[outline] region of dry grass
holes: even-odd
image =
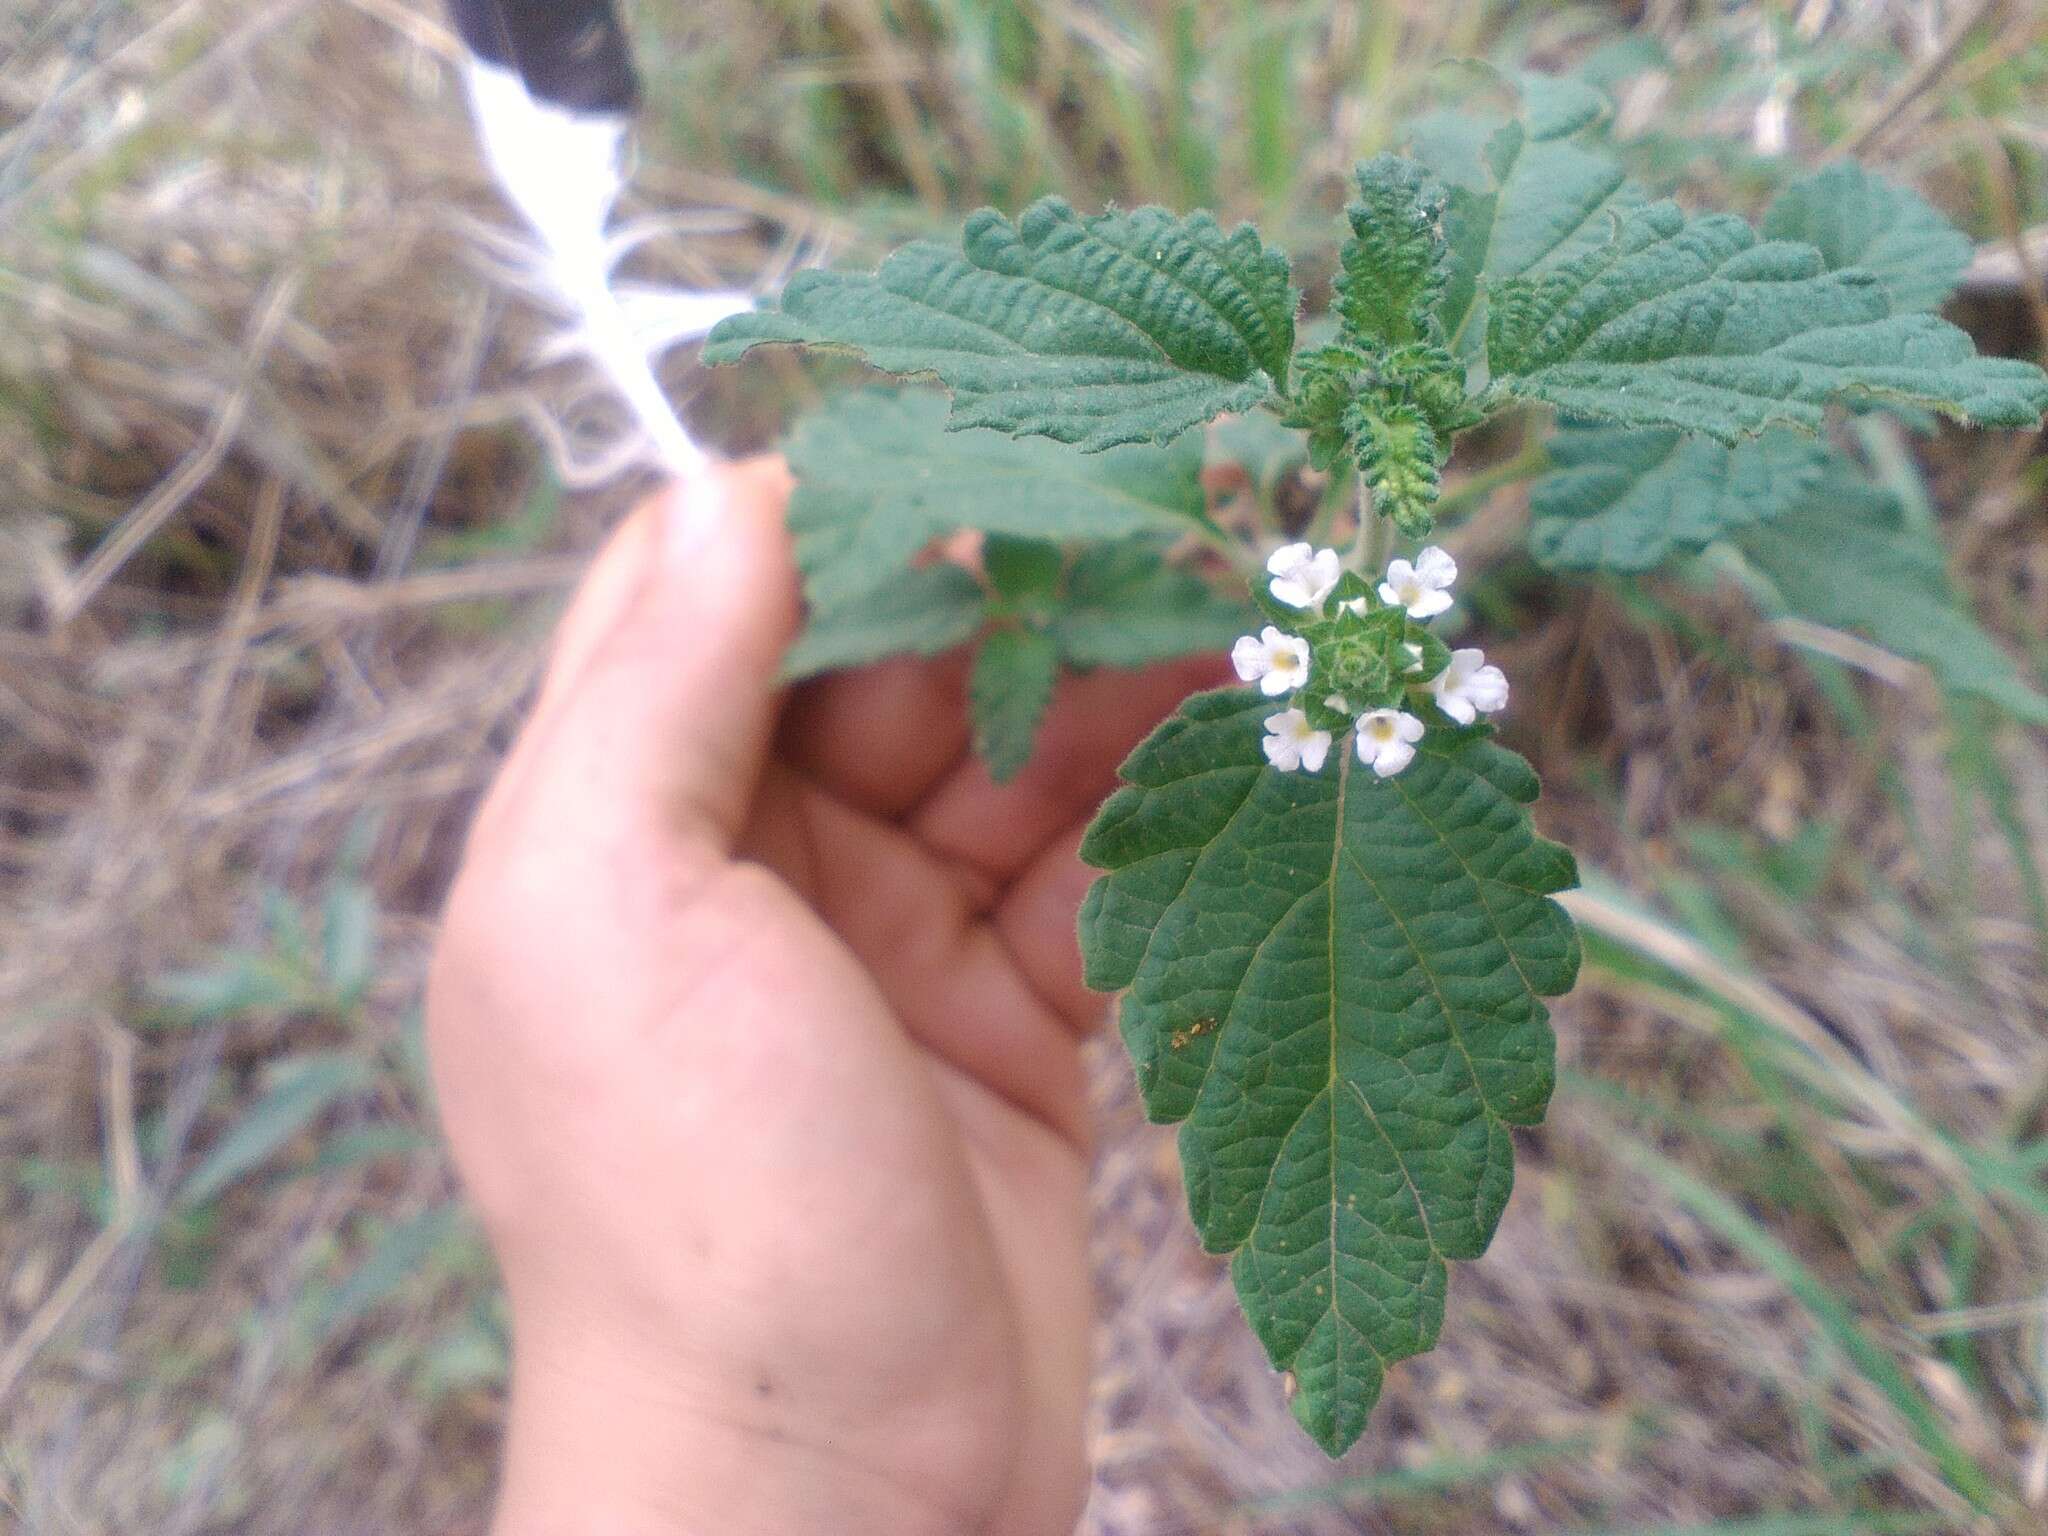
[[[412,1033],[433,916],[468,812],[520,710],[552,605],[633,485],[607,471],[607,409],[570,370],[524,367],[541,325],[476,251],[492,206],[477,173],[436,17],[399,1],[57,0],[0,20],[0,1095],[0,1506],[34,1532],[479,1530],[501,1406],[502,1332],[490,1275],[431,1137]],[[1585,983],[1556,1013],[1568,1077],[1491,1254],[1454,1278],[1444,1346],[1396,1373],[1365,1444],[1334,1473],[1303,1437],[1184,1215],[1170,1136],[1140,1125],[1121,1060],[1102,1050],[1096,1536],[1360,1530],[1560,1531],[1853,1508],[1933,1512],[1950,1530],[2037,1530],[2048,1517],[2048,1191],[2035,1191],[2048,1094],[2048,972],[2014,844],[2048,849],[2048,754],[2039,735],[1998,739],[2024,836],[1951,791],[1952,726],[1912,669],[1845,684],[1726,592],[1656,588],[1711,645],[1597,592],[1567,601],[1514,569],[1512,494],[1459,533],[1518,608],[1516,741],[1545,771],[1544,823],[1611,881],[1583,911],[1597,936]],[[1302,10],[1278,163],[1257,118],[1258,7],[1206,6],[1228,44],[1176,93],[1155,33],[1094,5],[1043,7],[1056,60],[1030,82],[990,88],[937,4],[892,29],[873,0],[754,7],[714,0],[648,26],[660,113],[642,195],[734,207],[749,217],[649,253],[669,276],[747,278],[802,251],[856,247],[1044,180],[1086,198],[1180,197],[1206,142],[1212,192],[1235,213],[1325,206],[1351,152],[1379,142],[1423,61],[1494,39],[1499,8],[1476,3]],[[2016,6],[1965,49],[1947,35],[1980,6],[1765,7],[1701,26],[1678,4],[1645,7],[1681,67],[1623,108],[1642,127],[1751,133],[1773,78],[1749,47],[1765,11],[1819,22],[1863,96],[1801,100],[1794,149],[1859,139],[1988,235],[2041,216],[1981,144],[2042,142],[2043,26]],[[1935,486],[1981,609],[2023,647],[2048,648],[2048,530],[2025,446],[1941,445]],[[203,1006],[164,998],[162,980],[227,951],[259,955],[276,985]],[[180,1199],[196,1171],[267,1113],[290,1134],[218,1199]],[[1515,23],[1538,58],[1582,57],[1600,15],[1526,6]],[[765,439],[780,403],[721,381],[699,409],[735,445]],[[304,1124],[276,1120],[280,1063],[345,1074]],[[1674,174],[1744,193],[1753,168],[1693,155]],[[363,911],[378,942],[367,988],[341,984]],[[1941,1445],[1982,1472],[1993,1514],[1970,1513]],[[1644,1147],[1728,1198],[1747,1229],[1661,1172]],[[1890,1390],[1816,1296],[1896,1364]],[[1929,77],[1854,63],[1895,42]],[[553,510],[552,480],[589,485]],[[1839,685],[1870,717],[1845,726]]]

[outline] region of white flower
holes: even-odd
[[[1351,713],[1351,706],[1348,700],[1341,694],[1333,693],[1326,696],[1324,703],[1326,707],[1338,713],[1347,715]]]
[[[1320,610],[1323,601],[1334,588],[1341,575],[1340,557],[1335,549],[1315,550],[1305,541],[1278,548],[1268,560],[1266,569],[1274,576],[1269,589],[1276,600],[1297,608]]]
[[[1276,696],[1301,686],[1308,677],[1310,651],[1306,640],[1282,632],[1273,626],[1266,626],[1259,636],[1241,636],[1232,648],[1231,659],[1238,676],[1245,682],[1258,681],[1265,695]]]
[[[1319,771],[1326,759],[1332,740],[1330,731],[1313,729],[1304,711],[1290,709],[1266,718],[1264,723],[1268,732],[1262,744],[1267,760],[1280,771],[1304,769],[1312,773]]]
[[[1506,707],[1510,688],[1504,674],[1498,666],[1484,664],[1483,650],[1471,648],[1452,651],[1450,665],[1427,685],[1444,713],[1461,724],[1472,724],[1478,712],[1495,712]]]
[[[1425,729],[1422,720],[1406,712],[1384,708],[1371,711],[1358,719],[1356,736],[1358,756],[1381,778],[1389,777],[1402,771],[1413,760],[1416,750],[1414,744],[1422,738]]]
[[[1404,670],[1408,673],[1419,672],[1422,668],[1424,657],[1422,648],[1419,644],[1404,642],[1402,648],[1411,658],[1410,663]]]
[[[1405,607],[1410,617],[1421,621],[1446,611],[1453,603],[1449,591],[1457,575],[1455,562],[1447,552],[1435,545],[1422,549],[1414,565],[1402,558],[1392,561],[1378,590],[1383,601],[1390,605]]]

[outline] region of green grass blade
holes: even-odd
[[[1774,1236],[1723,1194],[1624,1130],[1589,1119],[1590,1128],[1615,1151],[1623,1165],[1639,1170],[1790,1292],[1863,1377],[1885,1397],[1953,1489],[1980,1508],[1990,1509],[1996,1498],[1995,1485],[1982,1467],[1947,1434],[1932,1406],[1906,1375],[1896,1358],[1865,1331],[1846,1303]]]

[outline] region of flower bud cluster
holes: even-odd
[[[1421,711],[1430,711],[1459,726],[1506,707],[1508,680],[1477,648],[1450,651],[1423,624],[1450,608],[1457,567],[1448,552],[1431,545],[1413,560],[1394,559],[1375,588],[1344,568],[1338,552],[1296,542],[1273,552],[1261,605],[1277,621],[1237,641],[1230,656],[1238,676],[1272,698],[1288,698],[1289,707],[1265,719],[1264,751],[1269,762],[1280,771],[1320,772],[1337,737],[1349,733],[1360,760],[1382,778],[1398,774],[1412,762],[1428,727]]]

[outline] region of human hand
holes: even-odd
[[[968,756],[961,661],[895,662],[802,689],[785,709],[774,675],[798,614],[779,462],[725,468],[642,509],[607,546],[563,623],[539,703],[477,819],[447,913],[427,1001],[430,1041],[446,1134],[503,1266],[514,1323],[514,1381],[499,1534],[564,1531],[1049,1536],[1071,1529],[1086,1489],[1083,1437],[1090,1311],[1085,1245],[1088,1131],[1080,1043],[1103,1007],[1081,984],[1073,918],[1089,876],[1074,856],[1080,832],[1130,746],[1186,693],[1217,678],[1211,662],[1069,680],[1024,774],[1001,789]]]

